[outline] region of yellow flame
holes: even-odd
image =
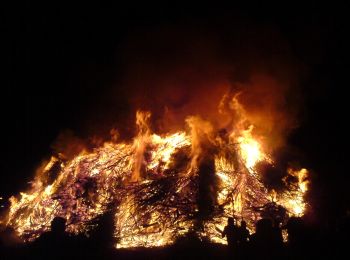
[[[303,168],[299,170],[294,170],[296,169],[289,168],[287,172],[291,176],[296,178],[296,182],[292,183],[287,182],[285,177],[284,180],[285,184],[288,186],[288,190],[285,191],[279,194],[278,200],[280,204],[284,206],[289,212],[290,216],[302,216],[306,210],[308,205],[305,201],[305,194],[308,189],[309,180],[307,179],[309,174],[307,169]]]
[[[234,208],[235,212],[241,212],[242,210],[242,194],[240,193],[238,193],[235,198],[234,201]]]
[[[181,182],[176,186],[170,188],[177,194],[172,196],[188,196],[189,184],[194,177],[190,170],[197,166],[198,159],[205,150],[204,145],[210,144],[214,149],[215,176],[218,180],[217,201],[221,213],[208,220],[203,220],[203,227],[198,233],[214,242],[226,243],[219,232],[225,227],[228,215],[246,220],[249,229],[253,229],[254,224],[261,216],[251,208],[263,206],[271,200],[285,207],[291,216],[301,216],[307,208],[304,196],[308,188],[308,172],[305,168],[298,170],[289,169],[288,174],[296,179],[296,183],[289,183],[286,192],[269,192],[262,184],[259,174],[255,168],[259,161],[273,162],[264,150],[260,139],[255,138],[252,133],[253,125],[242,131],[240,127],[230,134],[230,143],[215,142],[214,131],[210,123],[193,117],[188,120],[191,134],[181,131],[166,135],[152,134],[148,124],[150,113],[137,112],[138,136],[130,143],[107,142],[91,152],[83,152],[70,161],[61,164],[61,169],[57,177],[52,183],[48,183],[48,174],[53,165],[61,161],[53,156],[49,163],[38,173],[30,190],[20,193],[20,197],[10,197],[11,206],[9,210],[6,223],[27,240],[33,240],[41,233],[47,231],[54,216],[64,216],[69,224],[68,231],[74,234],[88,232],[89,228],[85,223],[103,214],[111,202],[116,203],[115,226],[116,248],[135,247],[150,247],[167,245],[173,243],[177,237],[187,233],[194,228],[194,220],[181,216],[181,212],[171,205],[174,198],[170,197],[166,212],[161,204],[155,204],[153,211],[148,211],[146,206],[139,207],[133,188],[153,184],[156,179],[166,178],[174,164],[176,152],[181,151],[185,154],[183,160],[186,166],[178,169]],[[193,205],[193,212],[198,212],[197,207]],[[88,186],[91,179],[95,186]]]
[[[261,145],[252,135],[253,126],[252,125],[246,130],[242,131],[240,136],[237,139],[240,148],[241,154],[241,156],[244,162],[246,167],[250,172],[255,171],[254,168],[258,162],[263,161],[272,162],[268,155],[263,152],[262,149]]]

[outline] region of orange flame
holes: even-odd
[[[273,191],[269,192],[262,182],[260,176],[255,167],[257,163],[262,161],[272,164],[272,158],[264,151],[261,139],[253,135],[254,124],[246,124],[245,111],[235,95],[230,105],[239,116],[227,138],[218,135],[211,123],[197,117],[188,117],[187,122],[190,128],[190,133],[181,131],[166,135],[152,134],[149,125],[150,113],[138,111],[136,115],[138,134],[132,143],[117,142],[107,142],[91,152],[84,151],[66,164],[53,156],[37,175],[30,190],[10,199],[11,205],[5,223],[12,227],[26,240],[32,240],[49,228],[50,221],[56,216],[64,216],[69,224],[68,231],[74,234],[88,232],[92,227],[86,224],[106,211],[112,202],[118,207],[115,216],[115,235],[117,239],[116,247],[150,247],[166,245],[174,242],[176,238],[194,229],[200,237],[208,237],[212,242],[227,243],[221,237],[219,230],[225,226],[227,217],[232,216],[245,219],[250,230],[261,216],[254,208],[260,208],[271,201],[286,208],[290,216],[301,216],[308,206],[304,199],[304,195],[308,188],[307,169],[294,170],[289,169],[288,174],[298,180],[294,183],[288,183],[287,190],[280,192]],[[196,231],[194,217],[198,212],[195,198],[196,188],[190,184],[199,176],[198,167],[207,152],[214,158],[215,170],[214,174],[219,181],[216,196],[217,204],[213,210],[213,218],[202,220],[202,229]],[[51,183],[48,182],[50,172],[54,164],[60,164],[59,176]],[[171,184],[164,186],[160,179]],[[175,206],[176,201],[181,201],[180,206]]]

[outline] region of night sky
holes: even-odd
[[[5,198],[25,188],[42,160],[50,156],[53,143],[59,134],[68,129],[84,140],[94,135],[107,137],[110,129],[131,120],[135,109],[128,98],[128,89],[123,82],[129,57],[141,63],[143,56],[139,59],[131,54],[145,51],[138,49],[146,38],[149,45],[159,40],[154,36],[158,31],[180,35],[183,28],[202,31],[201,40],[210,42],[212,35],[224,35],[228,32],[234,34],[236,29],[247,36],[252,30],[261,36],[250,38],[258,45],[265,28],[272,28],[288,46],[288,54],[298,66],[298,90],[302,97],[298,128],[293,131],[288,140],[289,145],[300,152],[300,163],[313,171],[313,189],[311,197],[316,217],[324,219],[340,216],[349,208],[349,178],[347,154],[349,133],[347,123],[348,89],[348,24],[346,10],[343,6],[314,4],[309,6],[293,6],[283,3],[279,5],[235,6],[190,6],[185,5],[153,6],[103,6],[99,5],[61,6],[52,4],[36,5],[27,3],[6,8],[2,37],[1,60],[3,67],[1,81],[1,131],[2,143],[0,195]],[[177,63],[186,62],[186,58],[177,59],[177,54],[171,53],[174,48],[185,57],[175,41],[170,49],[156,50],[156,61]],[[134,134],[133,124],[122,129],[125,136]],[[269,48],[280,50],[279,41],[270,40]],[[230,53],[229,44],[224,44],[223,53]],[[241,42],[236,42],[237,46],[247,44],[248,36]],[[129,46],[138,41],[134,50]]]

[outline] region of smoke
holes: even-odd
[[[86,142],[82,139],[75,135],[73,131],[71,130],[63,130],[58,136],[51,146],[51,147],[57,156],[58,155],[61,159],[68,160],[69,160],[73,158],[78,154],[87,148]]]
[[[260,142],[264,151],[270,154],[278,152],[286,145],[286,138],[298,124],[298,115],[301,102],[298,82],[301,66],[294,58],[287,42],[275,27],[264,25],[257,25],[240,18],[227,17],[208,27],[204,21],[190,21],[186,24],[182,24],[135,28],[118,48],[120,71],[114,88],[107,92],[108,97],[115,97],[116,103],[122,100],[130,105],[123,110],[117,103],[115,110],[109,105],[103,110],[104,117],[111,116],[107,121],[117,121],[114,125],[109,126],[107,122],[104,127],[116,127],[121,139],[129,139],[139,136],[133,141],[137,151],[133,175],[135,181],[141,177],[143,170],[145,144],[151,131],[158,133],[166,133],[187,128],[192,137],[191,160],[191,169],[199,168],[206,155],[214,152],[209,150],[214,138],[225,132],[236,138],[242,131]],[[53,146],[56,153],[70,159],[89,146],[71,132],[63,132]],[[276,170],[268,170],[264,175],[268,181],[274,179],[267,176],[280,176],[286,172],[283,168]],[[135,126],[135,115],[137,110],[150,111],[152,116],[148,115],[143,125],[139,115]],[[92,143],[98,146],[103,143],[102,139],[94,138]],[[114,118],[116,114],[123,115]]]
[[[248,82],[242,83],[235,83],[231,89],[229,94],[225,95],[220,104],[220,112],[226,115],[230,116],[233,126],[241,130],[249,130],[251,134],[261,140],[265,146],[265,150],[271,152],[275,149],[284,145],[286,137],[297,125],[297,116],[299,109],[299,103],[294,99],[293,95],[298,94],[292,92],[292,86],[273,77],[273,76],[262,73],[255,73],[250,78]]]
[[[288,44],[278,32],[276,28],[265,26],[259,26],[242,20],[230,18],[222,21],[218,21],[218,25],[207,29],[199,22],[184,26],[179,25],[135,30],[121,47],[122,57],[123,76],[120,82],[123,94],[133,108],[134,112],[139,109],[152,111],[152,126],[156,132],[167,132],[184,128],[187,116],[198,116],[210,122],[215,129],[230,128],[239,121],[246,128],[250,125],[255,125],[251,133],[264,141],[265,149],[272,150],[284,146],[287,135],[297,126],[297,117],[301,101],[297,85],[300,66],[291,53]],[[235,97],[243,109],[239,112],[234,106]]]

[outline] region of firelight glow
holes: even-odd
[[[4,223],[14,229],[24,241],[31,241],[49,229],[50,223],[56,215],[67,219],[67,231],[73,234],[88,233],[95,228],[93,220],[110,210],[114,211],[116,248],[145,247],[155,247],[168,245],[174,243],[176,239],[193,231],[201,238],[205,238],[217,243],[226,243],[220,232],[224,227],[229,216],[245,220],[250,230],[254,229],[255,222],[260,219],[265,206],[272,202],[286,209],[286,217],[303,215],[308,206],[303,197],[308,190],[307,169],[288,169],[286,175],[296,177],[290,181],[285,181],[285,190],[277,192],[270,191],[264,186],[256,166],[260,162],[273,163],[271,157],[263,151],[262,140],[254,137],[252,124],[246,129],[236,126],[231,127],[234,134],[228,132],[228,139],[220,137],[210,125],[202,120],[191,119],[190,131],[181,131],[160,135],[151,132],[149,123],[150,113],[138,111],[137,118],[138,134],[132,142],[106,142],[100,147],[96,147],[92,152],[84,151],[68,162],[53,156],[35,177],[29,190],[11,198],[11,205]],[[214,166],[213,179],[218,181],[209,188],[213,202],[210,212],[203,217],[198,217],[202,210],[198,205],[199,179],[204,158],[212,158]],[[55,165],[59,170],[54,172]]]

